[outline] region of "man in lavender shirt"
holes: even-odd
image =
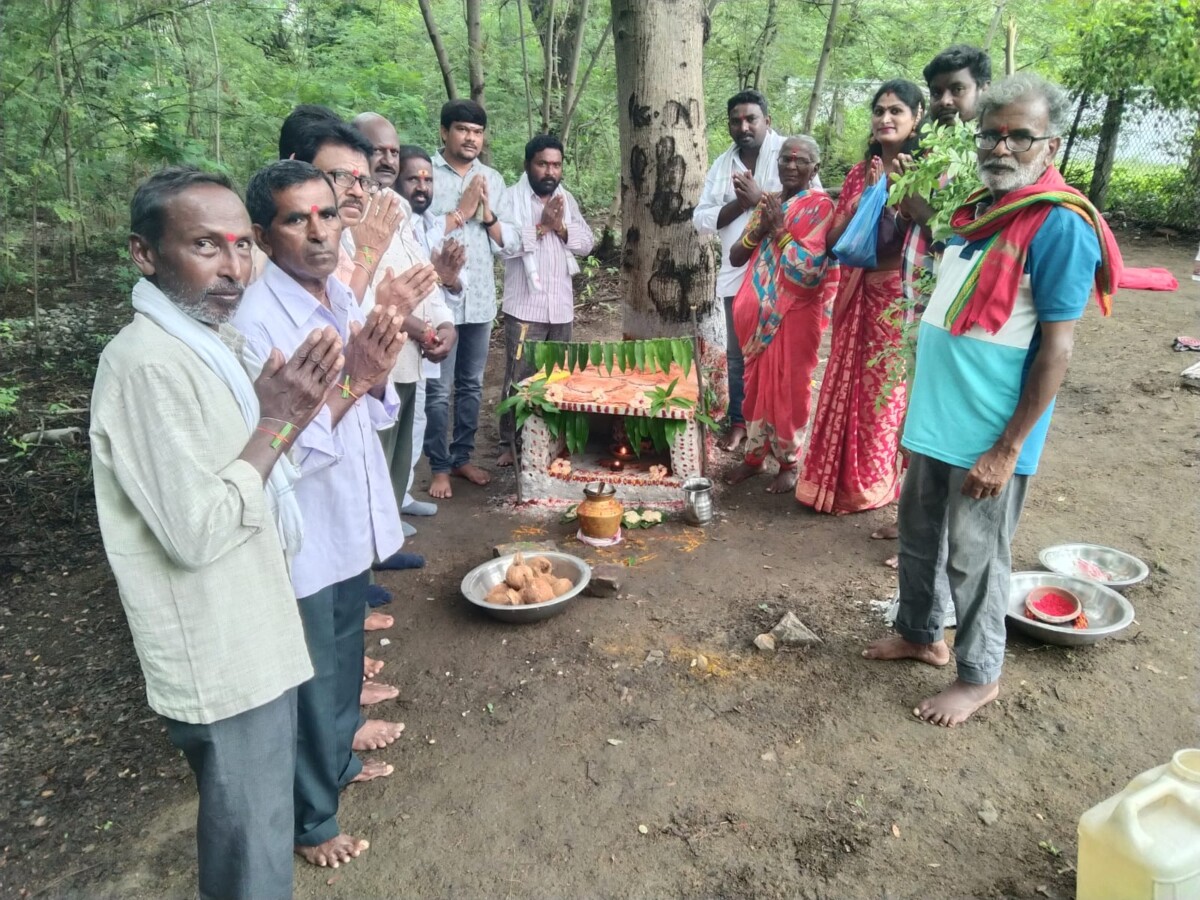
[[[525,173],[508,192],[514,220],[520,239],[518,244],[502,248],[505,265],[503,307],[505,326],[506,362],[501,398],[508,396],[513,384],[534,373],[527,359],[517,359],[517,350],[523,340],[571,341],[574,308],[572,276],[580,271],[575,258],[588,256],[595,239],[574,197],[561,186],[563,167],[563,145],[556,136],[541,133],[530,140],[525,147]],[[509,412],[499,422],[502,451],[497,463],[501,466],[512,466],[516,455],[515,415]]]
[[[293,562],[291,576],[316,677],[299,688],[296,774],[294,784],[296,852],[313,865],[336,866],[359,855],[368,842],[342,833],[336,820],[339,790],[347,784],[391,774],[391,765],[358,759],[352,746],[361,724],[359,702],[363,670],[363,613],[370,566],[375,559],[386,559],[402,545],[400,518],[377,431],[394,424],[399,402],[388,378],[404,340],[391,274],[376,287],[376,307],[364,317],[351,290],[333,277],[342,227],[332,182],[318,168],[298,160],[283,160],[261,169],[249,182],[246,202],[258,244],[269,258],[264,275],[247,290],[232,324],[246,337],[249,356],[265,357],[274,346],[291,353],[314,328],[334,327],[345,344],[345,364],[318,415],[296,440],[291,458],[302,472],[294,491],[306,524],[305,542]],[[364,726],[373,747],[393,742],[404,725],[369,719]]]

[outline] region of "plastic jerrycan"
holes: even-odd
[[[1200,900],[1200,749],[1179,750],[1169,763],[1136,776],[1123,791],[1088,810],[1081,816],[1078,827],[1078,868],[1076,900]]]

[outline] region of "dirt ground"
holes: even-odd
[[[1138,620],[1122,638],[1072,651],[1010,638],[1000,701],[951,732],[916,722],[909,709],[953,676],[914,664],[869,663],[858,656],[863,643],[885,631],[873,602],[891,595],[896,576],[881,564],[895,546],[867,539],[889,511],[838,518],[815,515],[753,480],[717,495],[718,521],[701,531],[675,523],[634,534],[621,549],[580,555],[628,563],[624,589],[616,599],[580,598],[564,614],[535,626],[508,626],[478,615],[458,594],[458,580],[500,541],[544,536],[581,551],[557,516],[511,510],[511,473],[482,490],[461,483],[408,547],[430,557],[427,570],[380,577],[395,594],[396,628],[367,638],[402,697],[373,708],[408,724],[404,737],[381,756],[397,766],[392,778],[351,788],[344,797],[342,827],[373,842],[365,856],[336,872],[296,866],[299,897],[1067,898],[1073,895],[1078,815],[1181,747],[1198,745],[1197,446],[1199,395],[1178,388],[1179,372],[1196,357],[1169,349],[1176,334],[1197,334],[1200,285],[1189,279],[1195,244],[1121,235],[1128,265],[1167,265],[1182,282],[1177,294],[1123,293],[1109,321],[1089,309],[1015,546],[1015,569],[1037,568],[1037,549],[1063,541],[1091,541],[1128,549],[1151,564],[1151,578],[1128,592]],[[41,451],[4,460],[0,508],[0,896],[188,898],[194,890],[194,789],[187,768],[149,709],[114,585],[101,552],[83,451]],[[750,640],[791,609],[824,639],[816,649],[763,658]],[[39,401],[86,406],[86,385],[45,380]],[[613,336],[620,328],[615,310],[594,306],[581,334]],[[93,298],[101,318],[118,316],[127,299],[109,290]],[[85,342],[57,359],[60,366],[99,350]],[[482,428],[482,460],[494,455],[495,425]],[[499,356],[489,370],[488,407],[498,396]],[[977,813],[989,801],[1000,815],[990,826]]]

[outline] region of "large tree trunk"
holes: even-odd
[[[466,0],[466,17],[468,48],[468,69],[470,85],[470,98],[485,107],[485,87],[483,67],[483,45],[480,0]]]
[[[623,329],[627,336],[637,338],[689,334],[693,308],[702,321],[712,317],[715,273],[711,246],[698,238],[690,221],[694,205],[701,192],[707,166],[702,55],[706,6],[704,0],[657,0],[651,4],[633,0],[610,0],[617,69],[617,97],[622,155],[621,189],[624,250],[622,266],[624,305]]]
[[[457,100],[457,93],[451,66],[437,26],[431,6],[430,0],[418,0],[420,9],[441,74],[447,95],[448,100]]]
[[[1116,153],[1118,139],[1126,98],[1126,90],[1121,90],[1115,95],[1110,95],[1106,102],[1098,141],[1098,145],[1088,197],[1098,210],[1103,211],[1106,203],[1106,198]]]
[[[811,135],[819,106],[829,59],[833,48],[836,31],[837,16],[841,0],[832,0],[824,41],[814,76],[814,83],[807,111],[804,119],[803,132]]]

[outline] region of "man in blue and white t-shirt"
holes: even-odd
[[[957,618],[955,648],[957,679],[948,689],[919,703],[913,714],[933,724],[953,727],[996,698],[1003,660],[1011,562],[1010,542],[1045,441],[1055,399],[1072,353],[1074,327],[1097,283],[1119,266],[1119,257],[1106,226],[1086,200],[1066,186],[1052,164],[1071,105],[1064,91],[1036,76],[1023,74],[1000,81],[980,100],[977,142],[980,174],[987,191],[955,214],[956,235],[947,245],[932,298],[920,325],[917,360],[902,444],[911,455],[899,506],[900,556],[900,606],[895,625],[898,634],[872,643],[863,654],[872,659],[916,659],[937,666],[947,665],[950,654],[943,637],[943,608],[934,589],[940,535],[944,524],[949,536],[948,574]],[[981,223],[1004,223],[981,236]],[[1097,293],[1105,309],[1108,297],[1103,288]]]

